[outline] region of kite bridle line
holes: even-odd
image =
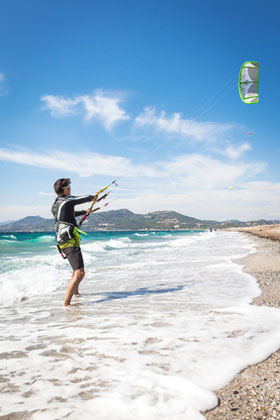
[[[212,108],[233,90],[234,86],[228,88],[228,86],[236,76],[234,74],[226,83],[226,84],[219,89],[205,102],[205,100],[203,104],[190,118],[196,118],[200,117],[206,113]],[[149,153],[145,155],[141,162],[143,162],[163,147],[167,143],[170,141],[167,139]],[[107,206],[109,203],[92,210],[95,203],[106,197],[109,194],[107,193],[99,199],[98,198],[93,200],[90,209],[91,213],[96,211],[103,207]],[[117,179],[112,181],[109,185],[100,190],[95,196],[99,197],[97,196],[102,192],[106,190],[110,185],[114,184],[117,186],[119,185],[116,183]],[[79,226],[83,223],[90,213],[83,216],[80,221]],[[256,61],[252,63],[258,64]],[[257,85],[258,83],[258,75],[257,77]]]
[[[230,92],[234,87],[230,87],[225,93],[223,92],[230,82],[232,81],[233,77],[228,81],[227,81],[226,85],[219,89],[218,90],[210,99],[210,101],[214,100],[214,99],[219,92],[219,94],[221,93],[214,103],[210,103],[207,108],[200,111],[196,117],[197,118],[202,114],[206,113],[206,112],[214,106]],[[90,213],[87,215],[82,216],[81,220],[80,218],[79,227],[84,222],[89,215],[90,214],[98,210],[102,207],[106,206],[110,203],[107,203],[103,206],[101,206],[97,208],[92,211],[93,208],[96,202],[98,202],[104,198],[109,194],[107,193],[99,199],[98,198],[93,200],[90,209]],[[153,150],[144,156],[144,158],[140,161],[143,162],[147,160],[147,159],[159,150],[166,144],[170,141],[167,139],[158,146]],[[113,184],[114,184],[118,187],[117,180],[116,178],[115,180],[105,187],[97,192],[94,197],[96,197],[108,188]],[[204,103],[203,108],[205,105]]]
[[[79,226],[83,225],[82,224],[90,214],[100,209],[102,207],[99,207],[94,210],[93,209],[94,206],[96,202],[98,202],[104,199],[109,195],[110,191],[103,195],[102,197],[98,198],[99,194],[100,194],[110,187],[114,183],[117,187],[118,185],[116,181],[118,181],[115,179],[109,184],[105,187],[99,190],[95,195],[90,207],[90,212],[82,217],[79,223]],[[105,206],[109,203],[107,203],[103,206]]]

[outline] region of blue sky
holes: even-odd
[[[278,0],[229,1],[211,0],[110,0],[96,1],[50,0],[46,2],[11,0],[1,3],[0,24],[0,162],[1,190],[0,221],[21,218],[32,214],[50,218],[50,206],[55,197],[52,185],[58,177],[71,177],[73,194],[93,193],[117,177],[120,186],[113,189],[108,210],[126,208],[136,213],[164,210],[173,210],[196,218],[221,220],[234,219],[249,220],[261,218],[280,219],[279,145],[279,86],[278,82],[280,29],[280,4]],[[242,63],[248,59],[260,62],[259,104],[246,105],[239,99],[238,76]]]

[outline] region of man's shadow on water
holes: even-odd
[[[89,302],[87,303],[101,303],[110,301],[118,299],[123,299],[128,298],[132,296],[145,296],[153,294],[158,294],[169,293],[179,291],[183,289],[185,287],[182,285],[178,285],[177,287],[171,288],[167,288],[157,289],[149,287],[141,288],[134,291],[127,291],[111,292],[107,292],[90,294],[90,296],[96,296],[101,295],[106,297],[103,298],[95,301]],[[162,283],[161,285],[158,286],[162,286]],[[155,287],[157,286],[152,286]]]

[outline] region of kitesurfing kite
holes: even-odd
[[[243,63],[243,64],[240,70],[239,79],[239,90],[240,96],[243,102],[247,104],[254,104],[259,102],[259,95],[258,91],[259,79],[259,63],[252,61],[247,61]]]

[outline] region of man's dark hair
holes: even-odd
[[[63,194],[64,190],[65,187],[69,186],[71,182],[69,178],[59,178],[54,184],[54,189],[57,195]]]

